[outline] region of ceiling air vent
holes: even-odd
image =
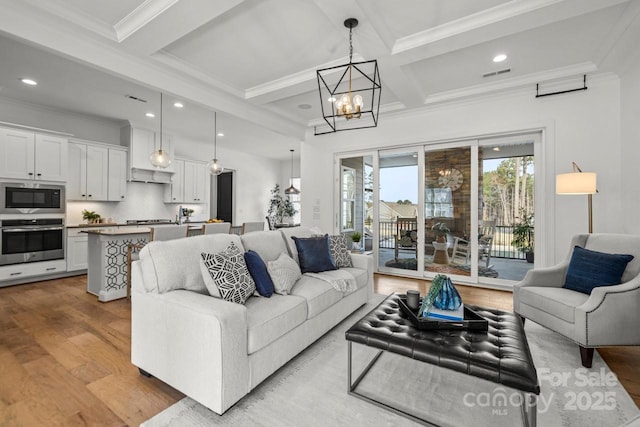
[[[125,95],[125,97],[130,99],[144,103],[147,103],[147,100],[140,98],[137,97],[132,95]]]
[[[483,74],[483,77],[489,77],[507,73],[508,73],[512,70],[510,68],[506,68],[501,70],[490,72]]]

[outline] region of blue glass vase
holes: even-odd
[[[462,302],[461,298],[458,292],[452,283],[450,278],[445,276],[442,280],[442,285],[439,291],[434,300],[433,305],[435,307],[442,310],[456,310],[461,306]]]

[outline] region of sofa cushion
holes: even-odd
[[[202,252],[209,253],[214,253],[222,251],[232,242],[244,252],[240,237],[236,235],[226,234],[210,234],[166,241],[151,241],[140,252],[140,257],[145,288],[147,292],[164,293],[172,290],[183,289],[199,292],[204,294],[208,294],[199,265]]]
[[[300,267],[286,254],[282,253],[276,261],[267,261],[267,269],[274,285],[274,291],[279,294],[286,295],[288,294],[296,282],[301,276]]]
[[[357,289],[360,289],[366,286],[368,279],[367,270],[363,270],[365,269],[351,267],[342,269],[348,272],[355,278],[356,282]]]
[[[242,304],[254,293],[256,289],[255,284],[247,268],[244,257],[244,253],[232,242],[225,250],[214,254],[201,253],[202,260],[206,269],[203,273],[207,288],[211,296],[224,299],[226,301]]]
[[[250,274],[254,281],[258,292],[261,296],[269,298],[273,294],[274,290],[273,282],[269,274],[265,263],[258,253],[248,249],[244,254],[245,261]]]
[[[607,286],[620,284],[622,276],[628,263],[634,258],[633,255],[605,253],[583,248],[575,245],[571,258],[567,272],[564,287],[565,288],[591,295],[593,288],[601,286]]]
[[[275,294],[270,299],[258,298],[251,298],[246,302],[247,312],[248,342],[248,354],[252,354],[270,344],[277,339],[301,324],[307,319],[307,305],[303,298],[288,295],[286,296]]]
[[[343,268],[352,267],[352,260],[348,249],[346,237],[343,233],[338,235],[333,235],[329,237],[329,241],[330,251],[335,263],[336,267]]]
[[[318,234],[320,234],[308,227],[304,227],[300,227],[282,228],[278,230],[284,238],[290,256],[298,263],[299,263],[297,250],[295,242],[292,238],[293,236],[305,238],[307,237],[311,237]]]
[[[288,249],[282,234],[278,231],[259,231],[245,234],[241,236],[242,243],[246,251],[252,250],[258,253],[265,263],[276,260],[280,255],[282,253],[288,253]]]
[[[335,289],[330,283],[304,274],[291,291],[291,295],[303,297],[306,301],[307,305],[307,315],[309,319],[313,318],[342,299],[344,295],[344,293]]]
[[[521,304],[529,305],[565,321],[573,324],[575,320],[574,314],[575,308],[586,302],[589,297],[587,294],[563,288],[555,287],[546,287],[524,286],[519,288],[519,300]]]
[[[301,271],[303,274],[308,272],[317,273],[337,269],[331,255],[329,248],[329,240],[328,235],[314,237],[302,238],[294,236],[291,238],[295,241]]]

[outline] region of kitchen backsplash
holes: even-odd
[[[82,219],[82,211],[86,209],[100,214],[102,218],[112,218],[115,222],[122,223],[127,220],[142,219],[167,219],[174,220],[178,214],[180,204],[167,204],[163,203],[164,193],[164,185],[138,182],[128,182],[126,199],[121,202],[67,202],[66,224],[71,225],[87,222]],[[186,204],[182,207],[188,207],[194,210],[192,221],[205,220],[209,217],[208,204],[198,204],[190,205]]]

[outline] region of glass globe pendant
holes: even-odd
[[[159,149],[150,154],[150,160],[151,164],[157,168],[166,168],[171,164],[171,160],[169,154],[163,150],[163,95],[161,91],[160,104],[160,145]]]
[[[207,165],[207,170],[208,168],[210,174],[216,176],[220,175],[224,170],[224,169],[220,164],[217,158],[217,116],[214,111],[214,154],[213,158],[209,161]]]

